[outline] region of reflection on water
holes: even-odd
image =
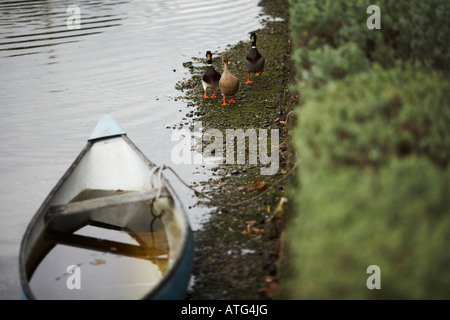
[[[69,5],[67,1],[8,1],[0,3],[0,12],[2,31],[2,39],[0,46],[1,57],[13,57],[17,56],[42,53],[48,50],[48,47],[78,42],[84,37],[91,35],[102,33],[102,29],[121,25],[122,17],[116,17],[112,15],[109,7],[102,4],[85,1],[79,7],[83,6],[82,27],[82,32],[78,29],[73,29],[70,17],[74,15],[67,9]],[[118,1],[108,2],[108,5],[114,5],[124,2]]]
[[[61,245],[57,245],[49,254],[36,271],[30,282],[30,286],[37,299],[142,299],[149,290],[156,285],[163,275],[157,265],[150,261],[105,253],[101,254],[95,251]],[[69,289],[67,283],[71,274],[63,273],[70,265],[78,265],[80,272],[80,288]]]
[[[181,123],[189,110],[181,99],[174,99],[181,93],[175,89],[175,84],[186,76],[182,63],[194,57],[203,57],[206,51],[223,50],[229,44],[248,39],[248,33],[260,27],[258,0],[182,0],[124,1],[116,0],[100,1],[78,0],[9,0],[0,2],[0,226],[0,298],[19,298],[17,258],[21,238],[33,215],[51,189],[75,158],[101,116],[110,113],[149,159],[156,164],[171,165],[186,182],[199,182],[208,178],[208,169],[197,165],[173,165],[170,155],[172,131],[165,128]],[[186,207],[192,206],[188,213],[195,230],[205,215],[204,209],[193,206],[196,202],[192,192],[188,190],[170,174],[169,179]],[[80,29],[67,29],[67,19],[71,16],[67,12],[68,5],[78,5],[81,11]]]
[[[47,229],[44,244],[35,249],[46,251],[47,246],[50,250],[31,276],[30,287],[37,299],[142,299],[160,281],[169,268],[169,257],[171,253],[165,227],[158,215],[152,212],[152,205],[145,201],[116,206],[90,213],[92,220],[74,232],[61,231],[54,228],[52,224]],[[118,194],[123,191],[91,190],[85,190],[71,201],[74,202]],[[71,266],[76,266],[80,269],[77,275],[65,271]],[[71,287],[72,280],[79,285],[75,288]],[[121,227],[126,214],[126,227]],[[59,221],[60,226],[65,224]]]

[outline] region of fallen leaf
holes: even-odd
[[[93,261],[88,262],[92,265],[101,265],[106,263],[106,261],[102,259],[96,259]]]
[[[262,293],[265,297],[269,298],[273,298],[279,295],[281,291],[280,290],[279,284],[274,280],[270,278],[265,280],[267,281],[266,282],[267,286],[258,290],[261,295]]]
[[[253,228],[250,230],[254,233],[263,233],[264,231],[264,229],[262,228]]]
[[[262,181],[254,181],[255,185],[258,190],[258,191],[262,191],[266,190],[266,182]]]
[[[278,296],[280,294],[280,290],[279,286],[276,282],[272,282],[270,283],[269,283],[267,292],[266,293],[269,298],[272,298]]]

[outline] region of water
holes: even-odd
[[[30,288],[38,299],[139,299],[145,296],[162,278],[166,273],[169,267],[169,256],[176,256],[177,244],[173,243],[171,248],[161,217],[151,211],[147,201],[143,201],[111,207],[94,213],[90,222],[73,233],[69,232],[63,232],[50,228],[46,232],[47,238],[52,240],[46,243],[50,246],[53,240],[58,244],[51,249],[33,273],[30,280]],[[87,189],[81,192],[72,202],[120,194],[124,192]],[[125,212],[133,214],[116,221],[102,219],[106,216],[119,216]],[[67,272],[76,265],[78,269],[78,275],[73,272]],[[78,290],[68,290],[69,286],[76,286]],[[125,220],[127,227],[122,226]]]
[[[261,10],[257,0],[202,0],[186,1],[180,0],[128,1],[124,0],[100,1],[65,0],[0,1],[0,200],[0,299],[20,299],[17,259],[21,238],[30,220],[44,199],[81,150],[99,118],[106,113],[111,114],[134,142],[154,163],[171,165],[187,183],[205,180],[209,174],[208,169],[200,165],[174,165],[170,157],[171,147],[177,143],[170,140],[173,125],[182,122],[188,110],[184,102],[176,97],[182,94],[175,89],[175,83],[187,76],[187,71],[181,64],[194,56],[203,57],[206,51],[224,50],[226,46],[248,38],[249,32],[261,27]],[[187,208],[196,203],[192,191],[186,189],[169,171],[167,175]],[[193,207],[187,211],[193,228],[198,229],[207,216],[204,208]],[[80,29],[68,29],[67,22],[71,14],[66,11],[70,5],[77,5],[81,11]]]

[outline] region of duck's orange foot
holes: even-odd
[[[206,89],[203,96],[203,98],[207,99],[210,97],[207,96]]]
[[[250,74],[248,73],[247,81],[245,83],[249,84],[254,82],[250,80]]]
[[[226,99],[224,95],[223,100],[223,104],[222,102],[221,106],[225,106],[228,105],[225,100]]]
[[[257,78],[258,77],[261,75],[262,71],[261,72],[257,74]]]
[[[234,99],[234,97],[232,97],[229,102],[230,103],[236,103]]]

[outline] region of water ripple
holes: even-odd
[[[81,15],[81,20],[80,29],[73,29],[68,26],[68,20],[72,13],[67,13],[67,1],[8,1],[0,3],[0,19],[2,28],[0,32],[0,57],[4,57],[8,58],[26,55],[41,53],[43,51],[38,49],[73,43],[80,41],[84,37],[101,34],[104,29],[121,26],[123,18],[110,13],[111,9],[108,5],[121,4],[127,3],[122,1],[111,2],[107,5],[100,2],[95,3],[86,1],[80,3]]]

